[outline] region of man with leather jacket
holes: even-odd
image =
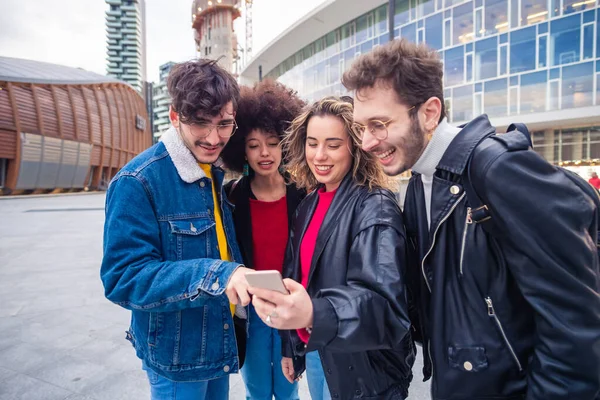
[[[355,92],[355,124],[363,129],[362,148],[377,155],[387,175],[397,175],[410,169],[412,173],[405,201],[405,219],[413,253],[408,278],[412,300],[417,312],[413,314],[414,337],[422,343],[425,361],[424,372],[426,379],[432,376],[432,398],[437,399],[529,399],[544,400],[565,399],[592,400],[600,398],[600,278],[597,248],[597,201],[562,170],[551,165],[532,150],[527,136],[516,131],[498,136],[484,114],[459,129],[449,125],[445,117],[442,64],[436,51],[400,39],[379,47],[357,59],[343,78],[344,85]]]

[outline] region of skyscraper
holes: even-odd
[[[170,127],[169,112],[169,107],[171,100],[167,88],[167,79],[171,69],[176,64],[173,62],[167,62],[159,67],[159,82],[153,86],[153,124],[152,129],[154,142],[158,141],[161,135]]]
[[[237,38],[233,30],[233,21],[241,15],[240,9],[239,0],[194,0],[192,6],[192,26],[194,30],[194,37],[199,58],[219,59],[220,65],[228,71],[232,71],[234,59],[237,59]]]
[[[133,86],[140,94],[144,95],[144,82],[146,82],[146,49],[145,14],[145,0],[104,0],[110,7],[106,12],[107,48],[107,74],[125,81]]]

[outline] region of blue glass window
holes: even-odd
[[[543,34],[548,32],[548,24],[549,23],[545,22],[538,25],[538,32],[539,34]]]
[[[550,69],[550,79],[559,79],[560,77],[560,68],[552,68],[554,69]]]
[[[594,17],[595,15],[594,10],[588,10],[590,11],[586,11],[583,16],[583,23],[592,22],[594,21]]]
[[[511,32],[510,37],[510,73],[517,73],[535,69],[535,57],[531,56],[535,54],[536,44],[536,27],[531,27],[529,28],[523,29]]]
[[[388,33],[383,33],[385,34],[380,35],[378,39],[379,39],[379,44],[382,45],[389,42],[389,37]]]
[[[427,18],[425,22],[425,40],[428,45],[432,48],[438,50],[443,48],[443,30],[442,32],[443,20],[442,13],[439,13]]]
[[[424,26],[424,21],[425,20],[421,19],[417,21],[417,28],[423,28]]]
[[[364,54],[372,50],[373,46],[372,40],[368,40],[360,45],[360,50],[361,54]]]
[[[583,60],[593,58],[593,52],[594,28],[591,24],[583,27]]]
[[[542,68],[547,66],[547,36],[542,36],[538,37],[538,68]]]
[[[444,74],[445,80],[445,85],[450,86],[463,83],[464,73],[464,54],[463,45],[455,48],[451,49],[445,51]]]
[[[452,16],[452,11],[453,10],[449,9],[444,12],[444,17],[447,18],[451,18]]]
[[[600,62],[596,61],[596,72],[600,72]],[[600,83],[599,81],[598,83]],[[598,86],[600,86],[599,84]],[[599,99],[600,101],[600,98]]]
[[[410,5],[409,0],[395,0],[395,8],[394,23],[394,27],[410,22]]]
[[[563,67],[562,82],[561,109],[588,106],[592,105],[593,101],[593,80],[594,74],[593,67],[593,62],[578,64]]]
[[[599,58],[600,56],[600,12],[597,13],[596,22],[596,54]]]
[[[510,86],[518,86],[519,84],[519,77],[518,75],[516,76],[511,76],[510,79]]]
[[[553,20],[550,27],[550,47],[554,53],[550,55],[553,65],[560,65],[575,62],[580,60],[580,39],[581,33],[580,22],[581,18],[580,15],[574,15],[569,17]]]
[[[424,41],[424,30],[422,29],[418,29],[417,34],[417,43],[423,43]]]
[[[417,0],[417,18],[421,18],[428,15],[432,14],[435,10],[435,2],[432,0]]]
[[[415,22],[410,24],[402,27],[401,30],[401,37],[406,39],[412,42],[416,42],[416,26]]]
[[[473,78],[473,58],[472,54],[468,54],[467,56],[466,54],[466,81],[468,82],[472,80]]]
[[[395,28],[394,31],[394,38],[399,38],[400,36],[400,28]]]
[[[470,121],[473,117],[473,86],[470,84],[463,86],[457,87],[453,89],[453,98],[452,117],[452,121],[456,122],[461,121]]]
[[[588,9],[594,8],[594,1],[576,0],[563,0],[563,11],[564,15]]]
[[[445,89],[444,92],[444,98],[450,98],[451,96],[451,91],[453,90],[449,89]]]
[[[510,0],[511,2],[511,6],[510,25],[513,29],[520,26],[520,22],[518,18],[519,10],[519,0]]]
[[[453,43],[457,44],[461,43],[465,43],[474,39],[474,35],[473,28],[474,30],[473,17],[473,2],[470,1],[462,5],[455,7],[453,11]]]
[[[482,83],[476,83],[475,86],[475,90],[476,94],[478,92],[482,92],[483,88],[482,90]]]
[[[471,42],[466,44],[466,52],[472,52],[473,50],[473,43]]]
[[[449,20],[445,20],[444,25],[445,45],[445,47],[448,47],[452,45],[451,23],[451,20],[447,19]]]
[[[483,0],[476,0],[475,7],[481,7],[483,3]]]
[[[520,113],[538,112],[546,111],[546,91],[547,71],[543,71],[521,75],[520,106]]]
[[[484,87],[484,107],[487,114],[491,116],[502,116],[507,115],[507,79],[499,79],[496,80],[485,82]]]
[[[498,54],[497,41],[497,37],[492,37],[492,38],[481,40],[475,43],[475,80],[482,80],[492,78],[497,76]]]
[[[485,35],[490,35],[507,31],[509,27],[508,18],[508,2],[505,0],[485,0],[485,10],[484,8],[485,16]]]
[[[356,44],[361,43],[368,38],[368,31],[369,26],[368,19],[367,15],[363,15],[356,19]]]
[[[508,43],[508,34],[506,33],[501,35],[500,36],[499,41],[500,39],[500,44]]]
[[[500,75],[504,75],[507,73],[508,69],[508,65],[507,46],[504,46],[500,47],[500,56],[499,73]]]
[[[548,0],[521,0],[521,25],[531,25],[548,19]]]

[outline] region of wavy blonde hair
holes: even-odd
[[[287,153],[286,164],[291,174],[293,180],[299,188],[303,188],[310,191],[315,189],[319,183],[310,169],[306,160],[305,149],[307,137],[307,128],[310,118],[317,116],[331,116],[337,118],[343,122],[345,129],[351,140],[351,147],[350,152],[353,158],[351,169],[354,182],[360,186],[366,186],[371,190],[375,188],[387,188],[389,184],[380,164],[376,157],[372,154],[364,151],[361,147],[361,139],[353,127],[353,106],[352,99],[345,96],[344,99],[337,97],[327,97],[306,107],[300,115],[293,120],[282,141],[283,150]]]

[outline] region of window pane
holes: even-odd
[[[519,11],[519,0],[511,0],[511,22],[510,24],[512,28],[515,28],[520,26],[520,22],[518,17]]]
[[[493,37],[493,38],[482,40],[475,43],[475,80],[481,80],[496,77],[497,73],[497,61],[498,63],[497,54],[498,53],[497,46],[497,37]]]
[[[550,31],[551,49],[553,49],[553,54],[551,54],[552,65],[559,65],[579,61],[580,57],[580,15],[573,16],[552,21]]]
[[[504,32],[508,30],[508,2],[505,0],[485,0],[485,35],[490,35],[501,32]]]
[[[485,32],[484,28],[483,27],[483,10],[478,8],[475,12],[475,36],[478,37],[482,37]]]
[[[412,23],[401,28],[401,38],[405,38],[411,42],[416,42],[416,24]]]
[[[473,79],[473,58],[472,54],[468,54],[466,57],[466,81],[469,82]]]
[[[394,27],[408,23],[410,19],[410,15],[409,13],[410,9],[409,4],[409,0],[395,0],[395,10],[394,23]]]
[[[483,98],[482,93],[476,93],[474,96],[474,115],[477,116],[483,114],[482,104]]]
[[[561,161],[575,161],[587,158],[587,152],[585,148],[587,144],[587,132],[580,129],[561,130]]]
[[[594,6],[595,0],[563,0],[563,14],[568,14],[588,9],[592,9],[595,5]]]
[[[363,15],[356,20],[356,43],[360,43],[367,39],[368,35],[368,26],[367,15]]]
[[[491,116],[505,116],[507,113],[507,79],[499,79],[497,80],[485,82],[484,87],[484,105],[486,113]]]
[[[548,107],[548,111],[558,110],[559,109],[558,105],[559,95],[559,82],[557,81],[552,81],[549,86]]]
[[[536,42],[536,27],[531,27],[510,33],[510,73],[517,73],[535,69],[535,57],[531,56],[535,54]]]
[[[600,74],[596,74],[596,88],[597,86],[596,93],[596,104],[599,105],[600,105]]]
[[[471,120],[473,117],[473,89],[472,85],[468,85],[464,86],[453,88],[453,100],[452,119],[454,122]]]
[[[443,18],[441,12],[426,19],[425,24],[425,40],[428,46],[434,49],[438,50],[443,48],[442,36],[442,24]]]
[[[451,23],[451,20],[446,20],[444,26],[445,32],[445,47],[448,47],[452,45]]]
[[[577,107],[590,106],[593,102],[593,62],[563,67],[562,84],[561,109]]]
[[[586,25],[585,27],[584,25],[583,39],[584,43],[583,50],[584,51],[583,56],[583,60],[593,58],[593,34],[594,29],[593,25]]]
[[[465,43],[473,40],[473,5],[471,1],[462,5],[454,8],[453,13],[453,43]]]
[[[435,2],[432,0],[417,0],[416,13],[417,11],[417,18],[421,18],[435,12]]]
[[[600,157],[600,127],[592,127],[589,134],[590,138],[590,158],[593,159],[599,159]]]
[[[387,26],[387,16],[388,14],[387,5],[386,5],[379,7],[376,11],[376,34],[378,35],[380,34],[388,31]]]
[[[520,112],[522,113],[541,112],[546,110],[546,102],[547,72],[545,71],[528,74],[521,75],[521,87]]]
[[[463,83],[464,67],[464,56],[463,45],[453,49],[450,49],[445,52],[444,72],[445,80],[445,85],[450,86]]]
[[[546,67],[547,63],[547,36],[542,36],[538,38],[538,68],[541,68]]]
[[[344,50],[355,44],[354,41],[355,36],[354,35],[354,23],[352,22],[342,26],[341,31],[341,38],[342,36],[341,45],[341,50]]]
[[[534,24],[548,19],[547,0],[521,0],[521,22],[522,26]]]
[[[504,46],[500,47],[500,55],[499,74],[504,76],[507,72],[508,66],[507,67],[508,62],[507,53],[507,46]]]
[[[518,100],[518,96],[519,88],[517,87],[511,87],[510,90],[510,115],[516,115],[519,113]]]

